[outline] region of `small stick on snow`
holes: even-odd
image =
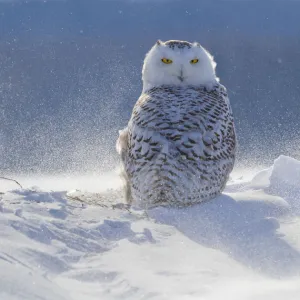
[[[11,181],[15,182],[18,186],[19,185],[20,188],[23,189],[22,185],[17,181],[13,179],[8,178],[0,176],[0,179]]]

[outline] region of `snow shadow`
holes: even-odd
[[[157,241],[153,237],[151,232],[148,228],[144,228],[142,232],[137,232],[133,231],[131,227],[131,223],[127,221],[105,220],[104,219],[103,223],[96,228],[103,239],[110,241],[119,241],[123,239],[127,239],[131,242],[137,244],[150,243],[154,243]]]
[[[65,191],[51,192],[47,192],[36,190],[38,191],[33,190],[23,189],[19,190],[12,190],[11,193],[14,193],[20,196],[22,196],[22,199],[26,201],[40,203],[49,203],[58,202],[63,204],[67,204],[67,202],[64,196],[65,196],[66,192]]]
[[[278,182],[273,182],[270,186],[264,189],[265,192],[271,195],[274,195],[282,197],[290,206],[292,209],[294,215],[300,215],[300,191],[299,186],[294,186],[287,183],[283,185],[280,181],[280,184],[276,183]],[[284,186],[284,188],[281,187]]]
[[[262,201],[256,200],[238,201],[226,195],[223,195],[210,202],[182,209],[168,208],[158,208],[149,212],[149,215],[154,218],[157,222],[174,226],[187,237],[196,242],[206,247],[217,249],[225,253],[232,258],[248,267],[271,277],[276,278],[300,275],[300,253],[296,250],[284,240],[284,236],[279,234],[277,230],[280,226],[277,218],[285,214],[289,213],[289,209],[280,202]]]
[[[50,216],[57,219],[66,220],[71,213],[72,215],[72,209],[77,208],[82,208],[82,203],[76,203],[76,201],[67,201],[66,197],[67,191],[56,191],[46,192],[37,190],[25,189],[19,190],[12,190],[10,193],[17,195],[22,197],[21,200],[16,200],[17,202],[26,201],[30,204],[31,203],[50,204],[52,203],[57,205],[57,208],[50,208],[46,211]]]

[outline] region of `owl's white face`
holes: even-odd
[[[210,88],[218,82],[215,72],[216,63],[214,61],[212,56],[198,43],[191,43],[183,41],[176,41],[171,40],[166,42],[158,41],[147,54],[144,62],[142,76],[144,86],[143,87],[144,92],[154,87],[165,85],[171,85],[186,86],[190,85],[195,86],[203,85]]]

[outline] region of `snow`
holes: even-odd
[[[119,192],[120,182],[116,175],[69,177],[44,177],[28,178],[20,176],[15,178],[24,186],[22,190],[14,182],[0,181],[0,228],[0,300],[35,299],[55,300],[138,299],[201,299],[209,300],[226,299],[265,299],[271,296],[273,300],[286,299],[299,299],[300,289],[300,208],[299,204],[300,162],[290,157],[280,156],[270,168],[259,171],[249,179],[241,179],[241,173],[237,171],[234,178],[229,182],[224,194],[212,201],[183,209],[169,208],[156,208],[146,212],[136,209],[127,210],[123,205],[111,206],[123,201]]]

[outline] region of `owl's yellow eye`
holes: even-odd
[[[195,64],[199,62],[199,59],[194,59],[190,61],[191,64]]]
[[[166,64],[171,64],[173,61],[170,59],[166,58],[162,58],[161,61]]]

